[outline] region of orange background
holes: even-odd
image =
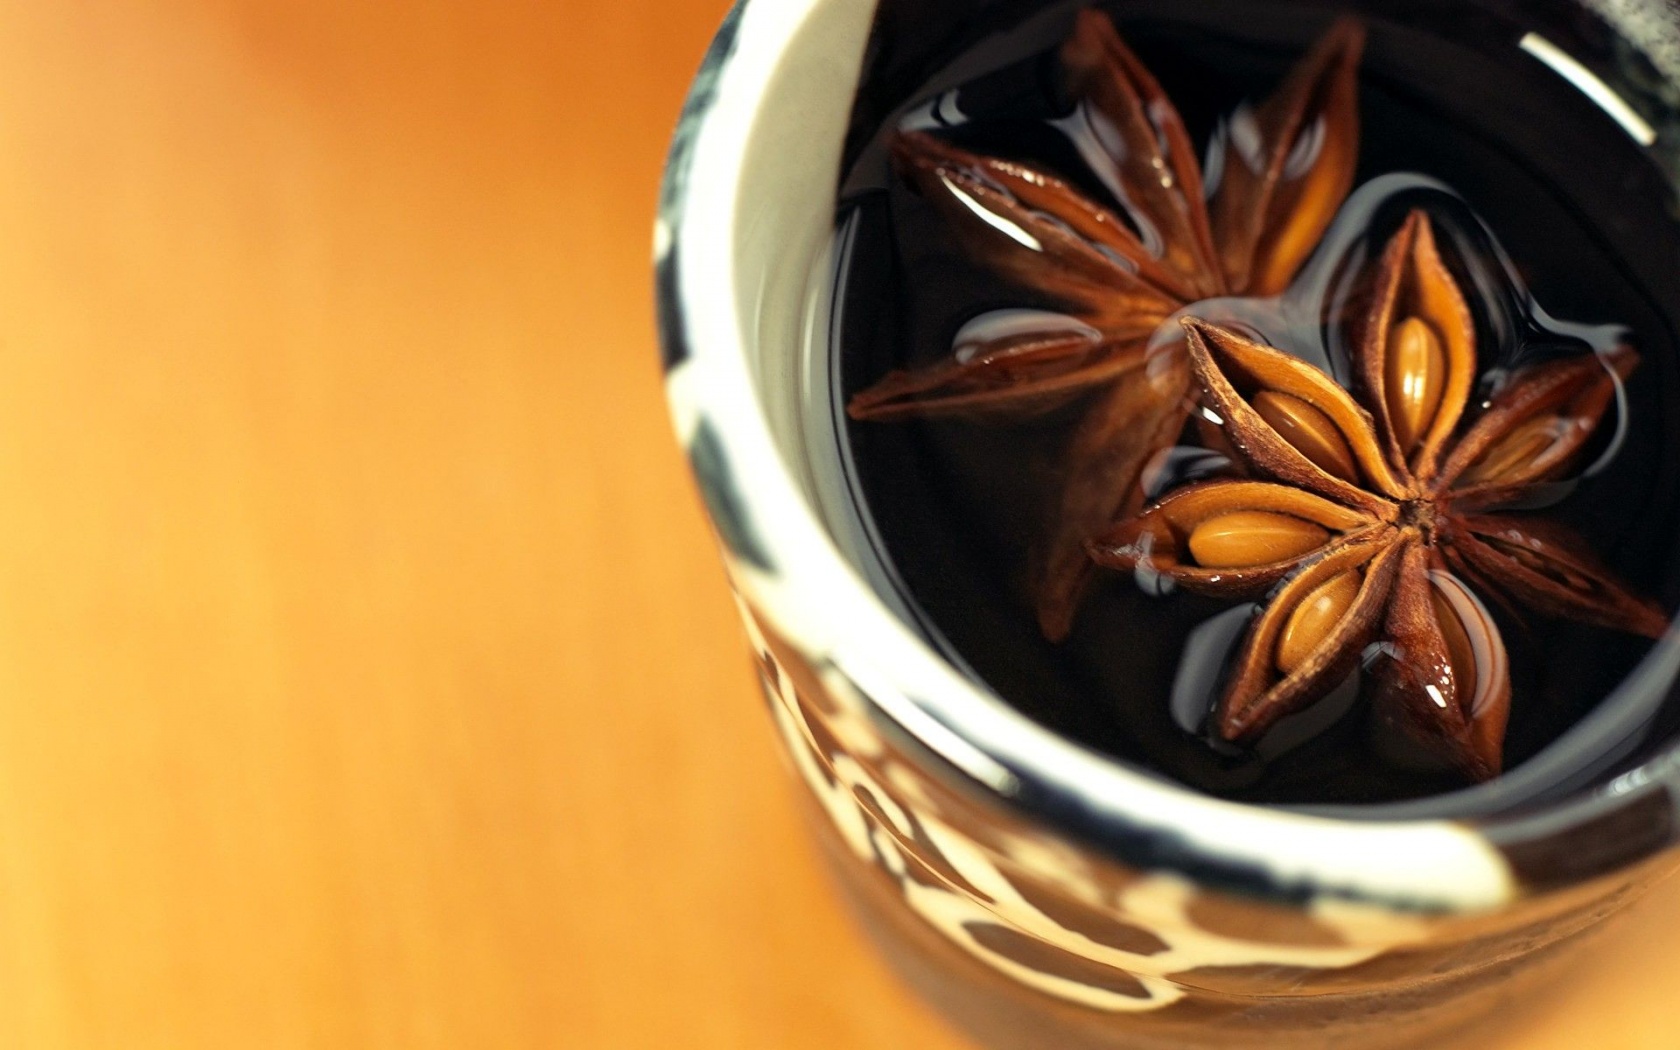
[[[340,1],[0,3],[0,1047],[956,1048],[960,1041],[895,983],[838,912],[794,811],[713,550],[666,426],[655,364],[647,256],[658,169],[685,86],[724,7],[722,0],[345,3]],[[1672,885],[1583,956],[1575,985],[1508,1013],[1477,1045],[1495,1050],[1674,1047],[1680,885]]]

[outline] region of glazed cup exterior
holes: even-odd
[[[694,85],[669,161],[655,246],[666,383],[676,430],[715,528],[774,724],[819,840],[853,909],[906,979],[988,1047],[1404,1046],[1422,1043],[1547,977],[1572,945],[1674,868],[1680,762],[1670,754],[1547,810],[1481,820],[1347,821],[1220,802],[1139,774],[1047,732],[953,669],[891,611],[832,540],[797,415],[810,378],[800,349],[820,317],[842,143],[860,70],[891,27],[871,0],[746,0],[728,16]],[[1673,684],[1680,648],[1667,638],[1641,671],[1659,688]]]

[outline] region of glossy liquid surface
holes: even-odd
[[[1374,255],[1412,207],[1427,209],[1475,317],[1484,379],[1557,355],[1608,349],[1625,337],[1644,358],[1569,482],[1545,492],[1532,509],[1576,529],[1613,568],[1672,610],[1680,497],[1672,467],[1677,455],[1674,329],[1676,236],[1664,181],[1622,129],[1537,62],[1494,69],[1468,49],[1374,21],[1360,83],[1362,139],[1355,189],[1314,256],[1282,298],[1195,303],[1187,312],[1262,338],[1349,381],[1343,318],[1353,274]],[[1078,402],[1029,422],[923,420],[844,424],[859,492],[892,570],[927,632],[1004,698],[1046,725],[1107,753],[1226,798],[1292,804],[1392,802],[1456,790],[1466,783],[1376,716],[1361,674],[1251,750],[1213,740],[1206,719],[1255,607],[1166,589],[1146,575],[1100,574],[1066,642],[1052,645],[1038,632],[1029,591],[1030,552],[1043,535],[1070,431],[1082,409]],[[1001,280],[963,250],[933,208],[884,169],[880,133],[858,152],[840,212],[851,246],[840,306],[839,378],[848,396],[895,368],[925,363],[1014,328],[1079,323]],[[1115,11],[1121,31],[1183,114],[1202,157],[1246,100],[1265,96],[1326,22],[1251,4],[1197,26],[1124,6]],[[1058,173],[1100,202],[1114,199],[1056,89],[1055,57],[1046,51],[1007,64],[888,123],[924,127],[973,152],[1022,160]],[[1509,651],[1513,699],[1504,753],[1512,769],[1559,740],[1628,676],[1652,643],[1625,633],[1510,613],[1489,602]],[[1153,497],[1221,466],[1188,427],[1181,445],[1160,455],[1143,479]],[[1593,156],[1594,178],[1583,178],[1569,157]]]

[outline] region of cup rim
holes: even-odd
[[[741,597],[809,653],[849,678],[868,713],[940,760],[929,767],[1136,868],[1175,870],[1203,883],[1286,903],[1331,896],[1412,911],[1479,911],[1618,871],[1658,853],[1680,837],[1680,744],[1674,744],[1616,780],[1530,811],[1451,819],[1372,819],[1312,814],[1223,800],[1156,778],[1040,727],[983,685],[965,676],[890,611],[829,538],[779,452],[748,364],[750,320],[736,311],[741,159],[758,127],[771,78],[786,68],[813,16],[831,4],[852,4],[868,18],[877,0],[737,0],[706,54],[679,121],[665,173],[655,239],[656,291],[660,338],[672,415]],[[1659,662],[1671,675],[1680,665],[1680,637],[1673,630],[1634,675]]]

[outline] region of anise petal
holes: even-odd
[[[1098,331],[1063,330],[1006,337],[964,349],[964,353],[917,370],[894,370],[873,386],[855,395],[848,404],[848,413],[857,420],[878,421],[915,417],[960,416],[1022,417],[1052,409],[1091,389],[1143,364],[1146,344],[1142,341],[1117,342],[1104,339]]]
[[[1195,291],[1157,259],[1119,217],[1058,177],[1024,164],[972,153],[921,131],[895,135],[892,145],[895,167],[926,197],[938,205],[977,256],[1031,287],[1041,287],[1039,270],[1062,268],[1078,279],[1122,291],[1128,303],[1153,304],[1152,311],[1170,310]],[[1129,308],[1120,303],[1116,313]]]
[[[1507,653],[1497,627],[1487,609],[1461,581],[1433,563],[1429,550],[1420,543],[1409,545],[1395,587],[1384,628],[1390,647],[1389,659],[1376,668],[1380,702],[1391,706],[1416,738],[1439,750],[1472,780],[1485,781],[1500,773],[1511,691]]]
[[[1426,483],[1436,474],[1441,452],[1463,416],[1475,382],[1477,363],[1474,323],[1464,297],[1440,257],[1432,226],[1425,212],[1414,210],[1388,245],[1378,269],[1374,303],[1359,345],[1358,371],[1391,458]]]
[[[1594,555],[1580,537],[1564,527],[1544,520],[1510,515],[1487,515],[1450,518],[1446,539],[1460,556],[1520,603],[1544,615],[1613,629],[1658,639],[1668,630],[1668,617],[1657,604],[1638,595]]]
[[[1057,217],[1030,207],[1000,183],[991,170],[997,163],[947,145],[928,135],[910,132],[895,139],[894,156],[900,172],[940,211],[967,251],[1003,277],[1077,310],[1083,316],[1107,316],[1128,327],[1122,334],[1146,336],[1179,306],[1176,298],[1140,277],[1136,268]]]
[[[1217,713],[1216,723],[1221,736],[1235,743],[1253,743],[1281,719],[1308,706],[1346,678],[1356,668],[1363,650],[1374,638],[1391,594],[1405,547],[1397,530],[1385,527],[1370,541],[1344,544],[1304,567],[1278,591],[1251,625]],[[1333,620],[1323,619],[1311,606],[1335,595],[1341,578],[1350,572],[1359,574],[1358,587],[1344,608],[1336,608]],[[1322,636],[1299,657],[1291,652],[1285,660],[1281,649],[1287,630],[1302,630],[1308,616],[1317,621],[1310,633]],[[1280,670],[1280,661],[1292,669]]]
[[[1099,397],[1073,435],[1064,460],[1067,471],[1048,526],[1046,542],[1034,553],[1037,612],[1043,634],[1054,642],[1068,635],[1081,597],[1094,567],[1085,550],[1089,541],[1117,519],[1141,506],[1144,498],[1139,478],[1156,451],[1171,444],[1185,424],[1190,377],[1182,354],[1171,348],[1124,375]]]
[[[1293,70],[1279,89],[1257,109],[1241,109],[1222,138],[1221,161],[1210,162],[1211,218],[1227,282],[1234,293],[1265,297],[1282,292],[1317,244],[1351,188],[1357,159],[1359,134],[1357,73],[1366,34],[1357,20],[1338,20]]]
[[[1450,572],[1459,580],[1467,584],[1479,595],[1497,604],[1508,619],[1525,632],[1531,629],[1531,614],[1511,595],[1467,559],[1462,551],[1449,542],[1437,548]]]
[[[1171,285],[1186,302],[1224,294],[1204,201],[1200,171],[1188,133],[1176,108],[1150,73],[1125,44],[1108,16],[1088,8],[1079,14],[1074,32],[1060,52],[1072,96],[1083,103],[1075,116],[1093,124],[1082,140],[1102,150],[1102,156],[1085,158],[1116,189],[1116,196],[1153,253],[1178,279]]]
[[[1517,371],[1493,396],[1487,408],[1457,444],[1441,470],[1438,484],[1451,487],[1455,498],[1488,505],[1516,495],[1522,488],[1562,476],[1596,431],[1615,396],[1618,381],[1626,379],[1639,366],[1639,354],[1626,345],[1604,354],[1589,353]]]
[[[1216,480],[1197,483],[1173,492],[1138,515],[1121,522],[1090,544],[1091,556],[1099,565],[1116,570],[1159,574],[1194,592],[1229,598],[1256,598],[1307,560],[1321,555],[1348,534],[1350,543],[1373,526],[1383,527],[1374,518],[1290,486],[1255,481]]]
[[[1322,371],[1282,351],[1253,342],[1224,329],[1193,319],[1186,319],[1187,345],[1198,381],[1242,458],[1261,474],[1390,519],[1395,512],[1391,500],[1409,497],[1408,486],[1391,468],[1377,438],[1370,415],[1357,405],[1342,387]],[[1320,445],[1338,441],[1357,464],[1360,477],[1339,476],[1325,468],[1332,465],[1299,438],[1293,442],[1284,432],[1284,413],[1267,410],[1266,397],[1288,398],[1290,404],[1308,406],[1320,421],[1308,427]],[[1360,483],[1367,480],[1375,493]]]

